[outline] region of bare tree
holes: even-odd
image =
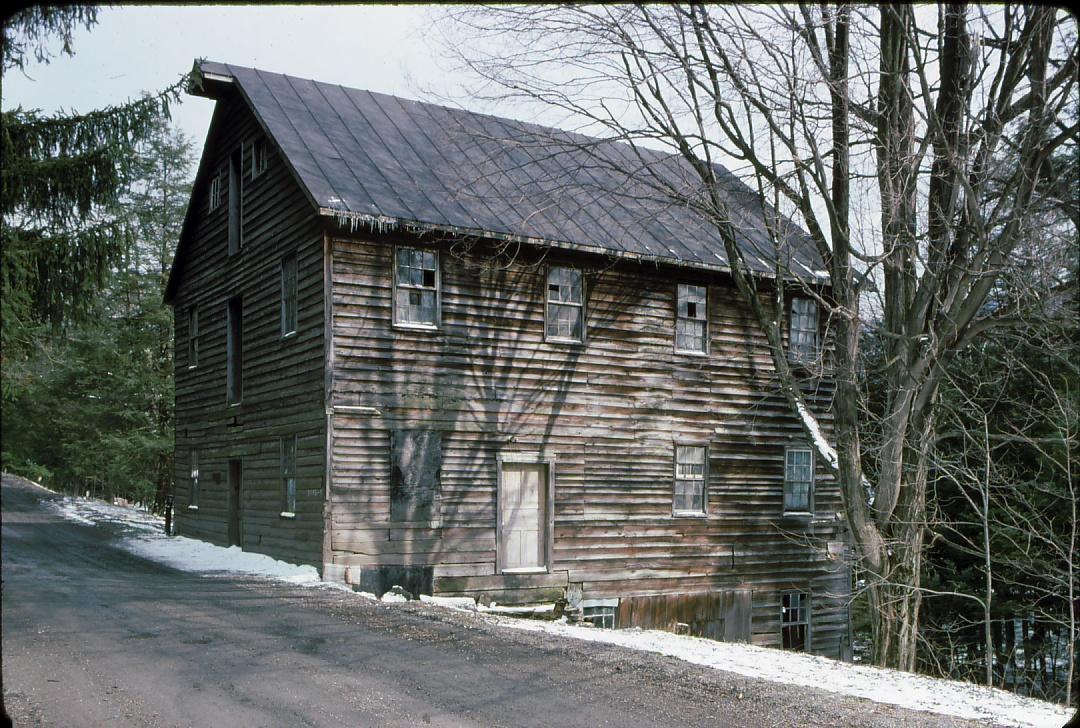
[[[594,136],[627,142],[641,163],[631,173],[647,178],[658,196],[697,211],[721,233],[732,278],[769,343],[777,383],[819,454],[841,485],[846,513],[862,567],[869,576],[877,663],[910,670],[915,664],[927,522],[927,483],[942,373],[956,354],[982,332],[1011,320],[1007,309],[986,310],[984,303],[1025,229],[1027,211],[1055,149],[1076,142],[1077,124],[1065,112],[1077,83],[1076,21],[1065,12],[1046,7],[1004,6],[989,9],[948,3],[937,7],[767,6],[503,6],[453,9],[445,16],[449,49],[480,81],[473,96],[527,102],[558,110]],[[783,301],[793,288],[815,298],[826,312],[833,349],[829,368],[836,382],[831,444],[804,394],[805,370],[791,365],[785,350]],[[881,316],[885,355],[877,373],[886,390],[879,418],[862,417],[860,323],[865,302]],[[721,162],[750,183],[765,213],[775,250],[755,252],[728,203],[732,183]],[[786,263],[790,218],[809,232],[827,277],[827,285]],[[1015,161],[1010,179],[991,190],[989,173],[1005,149]],[[647,161],[656,146],[674,154],[693,179]],[[776,261],[773,276],[760,276],[760,259]]]

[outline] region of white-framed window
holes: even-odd
[[[189,501],[188,508],[196,511],[199,507],[199,452],[197,448],[191,448],[189,455],[190,460],[189,483]]]
[[[209,197],[209,211],[213,212],[222,205],[223,199],[223,176],[219,170],[210,180]]]
[[[188,368],[193,369],[198,366],[200,338],[199,319],[199,310],[196,305],[192,305],[188,310]]]
[[[399,325],[433,328],[439,325],[440,280],[438,251],[406,247],[398,247],[395,252],[394,281],[394,322]]]
[[[583,288],[583,278],[581,270],[569,267],[550,266],[547,273],[547,286],[545,318],[546,322],[545,331],[547,340],[584,342],[584,322],[585,318]]]
[[[810,651],[810,600],[808,592],[788,591],[781,594],[781,621],[782,645],[784,649],[799,651]]]
[[[814,461],[813,452],[809,447],[799,446],[789,446],[785,451],[785,464],[783,505],[785,513],[809,513],[813,511],[814,471]]]
[[[673,514],[678,515],[704,515],[706,510],[707,474],[707,447],[698,445],[675,445],[675,468],[673,494]]]
[[[707,288],[703,286],[679,283],[677,287],[676,343],[675,348],[677,352],[694,353],[707,353],[708,337],[707,310]]]
[[[268,164],[268,143],[265,137],[261,137],[254,140],[252,144],[252,165],[251,174],[252,180],[261,174],[266,171]]]
[[[296,333],[297,329],[298,310],[297,289],[297,257],[295,253],[284,257],[281,262],[281,298],[280,321],[281,336],[285,337]]]
[[[297,494],[296,461],[298,435],[294,434],[281,438],[280,447],[281,462],[280,466],[282,486],[282,517],[292,517],[296,514]]]
[[[819,353],[819,332],[818,309],[817,303],[813,299],[797,297],[791,300],[791,309],[789,335],[789,357],[795,362],[812,362],[817,360]]]

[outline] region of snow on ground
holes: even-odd
[[[786,651],[637,629],[605,630],[559,622],[517,619],[507,617],[521,608],[482,607],[470,599],[424,596],[422,601],[437,607],[473,611],[501,625],[620,646],[672,656],[691,663],[772,681],[818,688],[918,710],[1024,728],[1059,728],[1072,714],[1064,707],[965,682],[943,680]],[[135,554],[186,571],[210,574],[237,574],[261,576],[298,585],[343,588],[320,581],[315,567],[293,565],[234,547],[224,548],[189,538],[164,536],[163,520],[144,511],[81,498],[65,498],[46,502],[64,517],[83,524],[116,523],[127,533],[121,545]],[[381,600],[390,604],[405,601],[404,597],[389,593]],[[359,598],[375,599],[374,594],[356,593]]]

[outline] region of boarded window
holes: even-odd
[[[293,434],[282,438],[280,444],[280,449],[282,492],[282,515],[293,515],[296,511],[297,480],[296,473],[297,435]]]
[[[781,623],[782,635],[782,644],[785,649],[800,651],[808,651],[810,647],[809,616],[810,605],[808,593],[792,591],[782,593]]]
[[[439,283],[438,256],[437,251],[401,247],[396,250],[394,318],[396,324],[415,325],[433,327],[438,325]]]
[[[784,506],[784,512],[810,513],[812,509],[814,466],[812,449],[804,447],[788,447],[785,453]]]
[[[297,331],[297,256],[293,254],[283,259],[281,265],[281,335],[286,336]]]
[[[267,169],[267,154],[268,144],[266,138],[257,138],[252,145],[252,164],[251,175],[253,179],[257,177]]]
[[[191,306],[188,312],[188,368],[194,368],[198,366],[200,336],[199,327],[199,312],[197,306]]]
[[[391,522],[429,521],[439,519],[439,499],[442,457],[441,432],[425,430],[403,430],[391,432]]]
[[[806,298],[793,298],[791,304],[791,310],[789,340],[789,356],[793,361],[802,362],[811,362],[817,359],[819,352],[818,319],[818,307],[814,300]]]
[[[678,445],[676,449],[673,506],[673,511],[677,514],[705,514],[706,474],[706,448],[702,446],[684,446]]]
[[[190,452],[189,508],[198,508],[199,504],[199,449],[193,448]]]
[[[582,273],[578,269],[552,266],[548,271],[547,281],[546,314],[546,334],[549,339],[583,342],[584,324],[584,315]]]
[[[228,219],[228,251],[230,255],[239,252],[242,246],[242,199],[243,195],[242,182],[242,163],[243,151],[242,146],[230,156],[229,172]]]
[[[227,403],[232,404],[240,402],[243,394],[243,384],[242,380],[243,366],[243,341],[242,298],[234,297],[228,301],[227,318],[227,340],[226,344],[227,352]]]
[[[678,284],[677,291],[676,350],[682,352],[703,353],[707,352],[707,290],[705,286]]]

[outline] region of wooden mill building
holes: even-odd
[[[196,66],[191,91],[217,101],[167,292],[176,320],[176,485],[179,534],[320,567],[324,576],[378,593],[397,583],[412,591],[519,604],[563,599],[597,625],[652,626],[843,656],[849,647],[848,580],[838,488],[816,460],[780,393],[763,337],[734,289],[719,234],[689,206],[675,204],[658,189],[693,189],[692,173],[676,158],[534,125],[246,68],[204,61]],[[757,195],[718,167],[743,245],[766,297],[774,295],[777,258],[804,280],[828,286],[812,243],[794,224],[773,245]],[[783,307],[791,356],[806,374],[806,393],[825,419],[832,386],[821,363],[826,331],[812,296],[792,284]]]

